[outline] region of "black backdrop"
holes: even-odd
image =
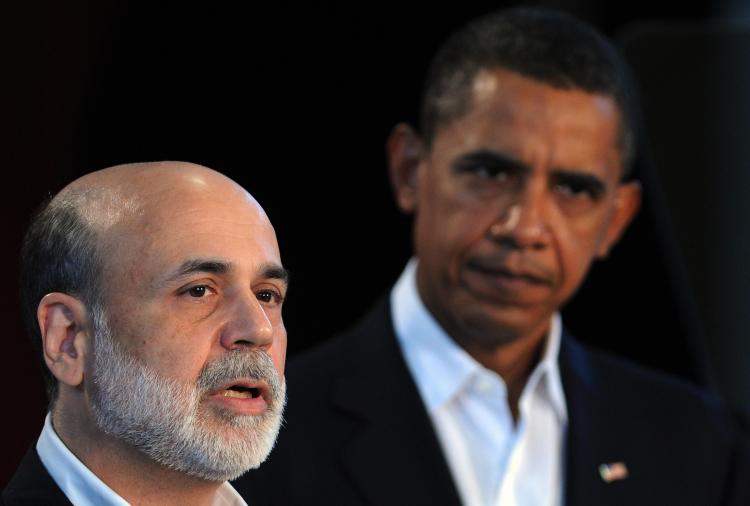
[[[430,56],[448,33],[470,18],[508,3],[473,1],[437,7],[437,3],[407,4],[400,2],[325,2],[314,6],[283,3],[238,8],[229,2],[144,2],[101,0],[86,2],[51,2],[5,17],[4,45],[7,56],[4,74],[3,161],[6,182],[2,210],[6,218],[6,244],[2,251],[8,276],[2,300],[8,354],[2,372],[6,401],[0,486],[4,484],[23,452],[39,433],[45,404],[36,360],[21,328],[16,299],[16,261],[20,238],[30,213],[42,200],[79,175],[116,163],[166,159],[194,161],[224,172],[249,189],[264,206],[276,228],[284,262],[293,274],[285,313],[292,355],[353,322],[395,280],[410,254],[410,220],[395,211],[387,179],[383,147],[387,132],[399,120],[415,121],[421,82]],[[646,207],[608,262],[596,266],[575,300],[564,310],[565,323],[584,340],[701,383],[709,383],[700,346],[690,339],[689,319],[680,308],[681,284],[670,277],[671,265],[656,193],[651,190],[648,156],[642,153],[638,164],[646,182]],[[564,1],[535,3],[563,7],[615,37],[630,21],[647,18],[705,18],[714,15],[706,1],[683,5],[679,11],[627,2]]]

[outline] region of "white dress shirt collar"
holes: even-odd
[[[109,487],[81,462],[65,445],[55,432],[51,420],[51,414],[48,413],[45,419],[44,427],[36,445],[37,452],[42,463],[54,481],[74,506],[128,506],[129,504]],[[229,483],[225,482],[219,488],[211,506],[248,506],[242,498]]]

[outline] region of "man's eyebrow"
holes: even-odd
[[[162,282],[170,282],[195,273],[203,273],[224,274],[230,271],[232,267],[230,263],[225,261],[213,259],[190,259],[185,261],[178,267],[163,278]]]
[[[282,281],[285,285],[289,285],[290,274],[288,270],[278,264],[272,263],[268,263],[261,266],[260,273],[261,271],[261,277],[269,279],[277,279]]]
[[[461,171],[461,165],[467,163],[484,163],[495,166],[499,166],[503,169],[518,173],[528,172],[530,170],[528,166],[521,161],[506,154],[498,151],[487,149],[481,149],[465,153],[458,158],[456,162],[457,169]]]

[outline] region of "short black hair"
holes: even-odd
[[[45,203],[33,218],[22,243],[20,263],[20,298],[22,315],[27,332],[38,355],[42,360],[42,368],[50,404],[54,403],[58,390],[58,383],[43,361],[42,338],[36,315],[39,303],[46,294],[53,292],[62,292],[78,298],[90,309],[97,306],[99,298],[101,267],[101,259],[97,235],[81,214],[76,198],[58,198]]]
[[[568,14],[556,10],[520,7],[495,12],[473,21],[458,30],[440,47],[430,66],[422,96],[421,127],[424,142],[429,147],[439,129],[467,113],[471,105],[473,81],[478,73],[483,69],[503,68],[561,89],[580,89],[590,93],[597,93],[613,97],[621,112],[620,145],[624,177],[629,175],[635,151],[635,100],[631,78],[622,57],[609,41],[592,27]]]

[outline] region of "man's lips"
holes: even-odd
[[[269,386],[266,382],[261,380],[238,379],[226,383],[215,389],[209,392],[207,398],[212,401],[241,414],[248,415],[261,415],[266,411],[271,397]]]
[[[522,267],[514,267],[507,263],[501,264],[485,263],[476,261],[472,261],[467,265],[470,269],[495,279],[499,282],[505,284],[541,286],[552,286],[552,278],[539,270]]]

